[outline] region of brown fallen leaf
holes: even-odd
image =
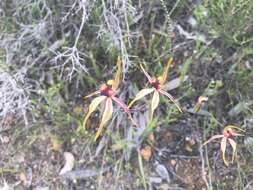
[[[70,171],[74,168],[74,165],[75,159],[72,153],[68,152],[64,152],[65,164],[63,168],[61,170],[59,174],[60,175],[62,175]]]
[[[152,154],[152,150],[151,146],[147,146],[149,145],[146,146],[142,149],[141,149],[140,153],[144,160],[149,161]]]

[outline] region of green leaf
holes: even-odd
[[[138,152],[138,158],[139,166],[141,177],[142,182],[145,189],[147,189],[146,181],[145,176],[145,174],[143,166],[143,162],[142,157],[139,149]]]
[[[192,58],[188,58],[183,65],[182,69],[181,67],[180,79],[182,82],[185,77],[189,69],[190,65],[192,62]]]

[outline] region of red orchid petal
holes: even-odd
[[[142,64],[140,64],[140,66],[143,72],[147,78],[150,84],[151,82],[152,84],[152,79],[150,75],[146,72]]]
[[[204,146],[209,143],[216,139],[225,137],[222,135],[215,135],[213,136],[208,140],[203,143],[203,147]]]
[[[100,90],[96,91],[84,97],[85,99],[91,97],[95,95],[100,94]]]
[[[169,98],[176,106],[178,110],[182,113],[183,112],[179,105],[174,98],[174,97],[165,91],[161,89],[158,90],[158,91]]]
[[[243,136],[245,135],[235,132],[231,131],[233,132],[231,132],[232,136]]]
[[[129,110],[128,106],[118,98],[114,96],[112,98],[124,111],[125,112],[127,113],[132,123],[136,126],[138,126],[134,120],[133,119]]]
[[[118,98],[114,96],[112,98],[124,111],[125,112],[130,114],[128,106]]]

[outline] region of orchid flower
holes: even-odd
[[[225,164],[226,165],[227,165],[228,167],[229,163],[226,159],[225,155],[227,143],[227,140],[231,146],[233,150],[232,158],[231,162],[232,164],[235,158],[236,150],[237,143],[233,140],[234,137],[239,136],[243,136],[245,135],[236,132],[235,130],[239,131],[244,132],[244,130],[238,127],[231,125],[229,125],[225,127],[223,131],[223,134],[217,135],[212,136],[212,137],[203,144],[203,146],[211,142],[216,139],[221,138],[221,142],[220,146],[222,154],[222,157]]]
[[[172,95],[167,92],[162,88],[164,88],[164,84],[166,81],[169,68],[173,61],[173,60],[174,59],[170,58],[167,63],[167,64],[164,69],[162,75],[158,76],[157,78],[153,77],[152,77],[147,73],[141,63],[141,66],[140,64],[141,69],[147,78],[152,88],[149,88],[143,89],[137,93],[137,94],[133,100],[130,103],[128,107],[130,108],[134,103],[136,101],[151,93],[153,93],[153,97],[151,103],[151,119],[153,118],[153,114],[155,110],[158,106],[159,102],[159,93],[164,95],[168,97],[176,106],[179,111],[182,112],[182,110],[175,100]]]
[[[195,106],[194,107],[194,112],[199,112],[201,107],[204,103],[208,101],[208,97],[203,96],[200,96],[199,98],[198,96],[198,100]]]
[[[129,116],[132,121],[133,121],[127,105],[118,98],[116,96],[121,77],[122,67],[122,62],[120,58],[118,56],[117,65],[117,71],[114,79],[108,80],[107,83],[102,84],[98,90],[84,97],[87,98],[91,97],[95,95],[100,95],[92,100],[89,106],[88,112],[85,117],[83,121],[84,128],[87,122],[87,121],[91,115],[102,102],[105,102],[105,105],[101,121],[95,136],[95,141],[99,137],[106,123],[111,119],[113,111],[113,101],[123,109]]]

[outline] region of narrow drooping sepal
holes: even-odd
[[[231,129],[235,129],[242,132],[244,132],[246,131],[234,125],[227,125],[224,129],[224,130]],[[234,132],[233,133],[238,135],[235,136],[244,136],[244,135]]]
[[[222,135],[215,135],[213,136],[208,140],[205,142],[204,142],[202,146],[204,146],[209,143],[215,140],[216,139],[225,137]]]
[[[166,81],[168,73],[170,66],[173,62],[173,58],[170,58],[167,63],[164,69],[163,68],[163,72],[161,76],[159,78],[161,79],[159,81],[162,86]]]
[[[90,115],[94,112],[100,103],[106,99],[106,96],[99,96],[92,100],[91,104],[89,106],[88,112],[85,117],[83,121],[83,126],[84,128],[86,124],[88,119],[89,119]]]
[[[95,95],[96,95],[100,94],[100,90],[99,90],[97,91],[96,91],[84,97],[84,99],[91,97]]]
[[[149,88],[147,89],[143,89],[137,93],[137,94],[133,100],[132,100],[128,106],[130,108],[134,103],[136,101],[142,98],[151,93],[156,89],[153,88]]]
[[[112,117],[113,109],[112,99],[111,98],[107,98],[106,101],[104,110],[101,122],[95,136],[95,141],[96,141],[98,137],[99,137],[102,132],[103,129],[105,125],[110,119]]]
[[[112,98],[116,103],[117,105],[121,107],[124,111],[124,112],[129,113],[130,113],[129,110],[128,106],[122,101],[118,98],[114,96]]]
[[[155,90],[153,94],[152,100],[151,103],[151,110],[150,119],[152,120],[153,119],[153,115],[155,110],[158,106],[159,102],[159,94],[157,90]]]
[[[229,138],[228,140],[231,146],[233,151],[232,156],[232,164],[234,160],[235,159],[236,151],[236,146],[237,146],[235,141],[234,140]]]
[[[183,112],[181,108],[172,95],[171,95],[165,91],[161,89],[160,88],[159,92],[168,97],[170,100],[171,101],[175,104],[178,110],[182,113]]]
[[[121,107],[124,111],[125,112],[128,114],[129,118],[131,121],[133,125],[138,126],[134,120],[133,119],[129,110],[128,106],[118,98],[114,96],[113,98],[112,96],[113,102],[114,100],[116,104]]]
[[[221,141],[221,145],[220,146],[222,154],[222,158],[226,166],[227,165],[228,167],[229,164],[227,160],[226,159],[225,154],[226,150],[227,138],[223,137]]]
[[[120,58],[121,57],[118,57],[117,62],[117,69],[114,80],[113,79],[112,89],[116,91],[117,90],[120,83],[122,70],[122,62]]]
[[[150,84],[151,82],[152,84],[152,79],[150,75],[147,73],[142,64],[140,64],[140,66],[143,72],[147,78]]]

